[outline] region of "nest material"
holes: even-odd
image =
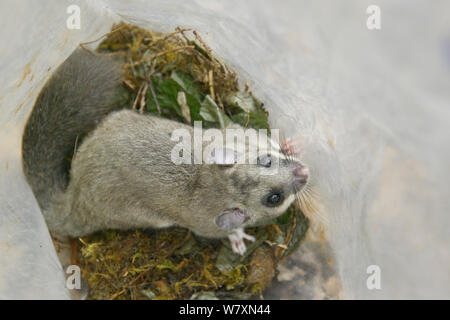
[[[297,247],[307,231],[309,223],[297,205],[293,205],[280,217],[271,224],[246,230],[256,237],[256,241],[250,244],[245,255],[241,257],[232,252],[228,240],[212,240],[195,236],[189,231],[178,227],[161,230],[115,231],[103,231],[87,237],[79,238],[80,250],[78,261],[89,290],[89,298],[94,299],[246,299],[262,295],[263,290],[270,284],[274,276],[277,264]],[[268,125],[268,114],[263,105],[251,92],[246,84],[240,91],[237,76],[221,59],[217,58],[194,30],[177,28],[173,33],[165,34],[148,31],[132,25],[121,23],[103,38],[95,54],[115,56],[122,62],[125,74],[119,100],[122,107],[135,108],[142,112],[147,112],[190,124],[197,120],[203,121],[205,127],[222,127],[233,122],[245,127],[270,129]]]

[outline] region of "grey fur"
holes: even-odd
[[[49,208],[51,198],[57,194],[61,194],[68,184],[69,176],[70,159],[75,148],[77,140],[81,141],[82,136],[94,129],[98,122],[114,109],[115,96],[120,84],[120,72],[119,65],[110,59],[95,56],[81,49],[77,49],[55,72],[45,85],[38,98],[26,126],[23,137],[23,164],[24,172],[42,210]]]
[[[28,123],[24,137],[24,166],[26,175],[42,209],[50,230],[59,235],[81,236],[103,229],[159,228],[174,225],[185,227],[202,236],[216,238],[229,236],[230,230],[223,230],[216,225],[215,218],[235,207],[244,210],[248,216],[239,227],[243,228],[280,215],[294,199],[295,183],[292,170],[302,164],[295,161],[286,162],[274,158],[280,165],[273,168],[262,168],[258,165],[242,164],[222,166],[217,164],[175,165],[171,159],[171,151],[177,143],[169,138],[175,129],[184,128],[193,135],[193,128],[180,123],[148,115],[142,115],[130,110],[115,111],[105,117],[116,86],[107,79],[98,80],[109,73],[109,79],[116,79],[109,63],[102,64],[92,57],[75,53],[57,72],[40,96]],[[100,118],[104,118],[82,142],[72,160],[69,180],[64,170],[64,157],[73,147],[76,136],[90,128]],[[285,192],[285,200],[282,205],[272,208],[265,206],[263,200],[266,194],[275,189]],[[93,64],[89,70],[98,74],[79,83],[84,76],[72,68],[86,64]],[[279,170],[272,175],[261,174],[261,170]],[[78,64],[75,59],[91,59]]]

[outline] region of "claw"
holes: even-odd
[[[242,228],[238,228],[240,229],[235,229],[232,233],[228,235],[228,237],[231,243],[232,250],[233,252],[242,256],[245,254],[247,248],[244,242],[244,238],[245,239],[252,242],[256,241],[254,237],[247,234],[246,234]]]

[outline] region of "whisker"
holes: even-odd
[[[319,196],[315,190],[308,184],[299,192],[296,190],[296,195],[297,204],[302,211],[310,220],[314,224],[321,224],[325,226],[329,224],[329,219],[325,215],[320,205]]]

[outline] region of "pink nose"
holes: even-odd
[[[309,170],[307,167],[301,166],[297,166],[293,171],[294,178],[297,182],[302,183],[306,183],[309,177]]]

